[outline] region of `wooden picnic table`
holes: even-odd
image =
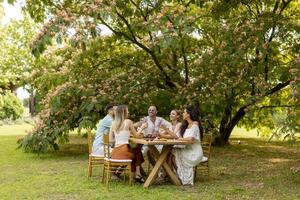
[[[138,144],[148,145],[150,153],[153,155],[156,162],[155,165],[148,176],[144,184],[145,188],[149,187],[154,180],[155,176],[156,177],[161,166],[163,167],[167,174],[170,178],[173,184],[177,185],[181,185],[181,183],[177,176],[173,171],[166,161],[167,157],[171,151],[174,145],[183,145],[190,144],[194,143],[191,141],[187,141],[175,139],[165,139],[149,140],[141,138],[130,138],[129,141],[133,143]],[[155,145],[163,145],[163,147],[161,152],[160,154]]]

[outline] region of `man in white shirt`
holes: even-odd
[[[146,136],[150,135],[153,137],[157,137],[159,132],[160,126],[162,125],[168,128],[168,127],[172,125],[167,121],[164,119],[160,117],[157,117],[157,109],[155,105],[151,105],[148,109],[148,116],[144,117],[141,121],[135,124],[136,127],[140,127],[143,123],[147,123],[147,127],[144,132],[144,136]]]
[[[146,123],[147,127],[144,130],[144,136],[146,136],[157,137],[159,134],[159,130],[161,125],[162,125],[168,128],[171,126],[171,123],[164,119],[160,117],[157,117],[157,108],[155,105],[151,105],[148,109],[148,116],[145,117],[141,119],[141,121],[134,124],[134,126],[139,128],[142,124]],[[154,167],[155,163],[153,156],[148,150],[148,146],[144,145],[143,148],[143,154],[147,154],[148,158],[150,162]],[[163,145],[156,145],[156,148],[161,152]]]

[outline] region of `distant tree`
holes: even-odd
[[[13,120],[17,119],[21,117],[24,111],[24,109],[21,102],[14,94],[10,93],[6,93],[5,95],[1,94],[0,95],[0,120],[7,119],[13,119]]]
[[[12,20],[5,24],[0,23],[0,89],[1,89],[0,93],[5,95],[8,91],[16,95],[16,90],[17,88],[26,84],[33,68],[34,68],[35,59],[31,52],[29,45],[29,43],[32,39],[37,29],[38,25],[33,22],[28,15],[24,14],[22,20]],[[0,20],[2,23],[3,9],[2,4],[0,4]],[[14,3],[11,0],[10,3]]]
[[[33,23],[28,17],[24,16],[24,19],[20,21],[13,21],[7,24],[0,26],[0,88],[4,90],[9,90],[13,93],[20,86],[24,84],[25,80],[31,72],[32,67],[34,59],[30,52],[30,49],[28,44],[30,40],[32,40],[36,27]]]

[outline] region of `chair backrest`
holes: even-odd
[[[110,148],[109,137],[109,133],[104,133],[103,136],[103,143],[104,157],[106,158],[110,158]]]
[[[89,154],[93,153],[92,152],[92,146],[93,138],[94,138],[92,134],[92,130],[91,129],[87,129],[87,138],[88,146]]]
[[[202,149],[203,151],[203,155],[209,159],[211,153],[212,139],[213,134],[211,133],[209,134],[204,134],[203,140],[201,142]]]

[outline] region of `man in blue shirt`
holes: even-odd
[[[103,151],[103,134],[105,134],[109,133],[110,128],[113,120],[115,111],[117,107],[117,105],[112,103],[106,106],[105,110],[107,114],[103,119],[99,121],[96,132],[95,139],[93,143],[92,150],[92,154],[97,156],[103,156],[104,152]]]

